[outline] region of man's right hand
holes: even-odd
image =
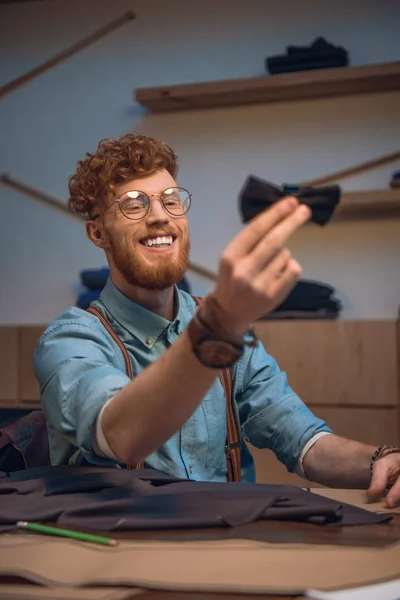
[[[287,296],[295,285],[302,272],[301,265],[291,257],[290,251],[285,247],[288,238],[310,218],[311,212],[307,206],[299,204],[296,198],[288,197],[278,202],[255,218],[227,247],[221,257],[217,283],[213,295],[220,308],[223,328],[234,333],[243,334],[253,321],[275,309]]]

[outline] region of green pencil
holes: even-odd
[[[99,536],[77,532],[55,527],[47,526],[35,523],[31,523],[23,521],[17,521],[17,528],[25,529],[45,534],[70,538],[88,542],[96,543],[111,546],[119,545],[117,540]]]

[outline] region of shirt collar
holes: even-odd
[[[144,345],[148,348],[152,347],[156,341],[168,327],[172,327],[173,331],[178,334],[181,330],[181,320],[180,315],[181,309],[178,289],[175,285],[174,294],[174,312],[175,318],[172,322],[160,316],[136,303],[131,300],[126,296],[115,286],[110,277],[101,293],[99,300],[110,314],[119,324],[124,329],[131,335],[135,336]]]

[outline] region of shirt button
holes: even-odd
[[[147,338],[146,340],[146,344],[149,345],[151,345],[152,341],[150,338]]]

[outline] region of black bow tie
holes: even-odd
[[[286,196],[293,196],[297,197],[300,203],[308,205],[311,209],[312,213],[311,221],[320,225],[324,225],[328,222],[340,200],[341,192],[341,188],[337,185],[321,187],[292,186],[286,185],[279,187],[271,183],[258,178],[254,176],[249,175],[239,195],[240,209],[244,222],[248,222],[258,214],[280,199]]]

